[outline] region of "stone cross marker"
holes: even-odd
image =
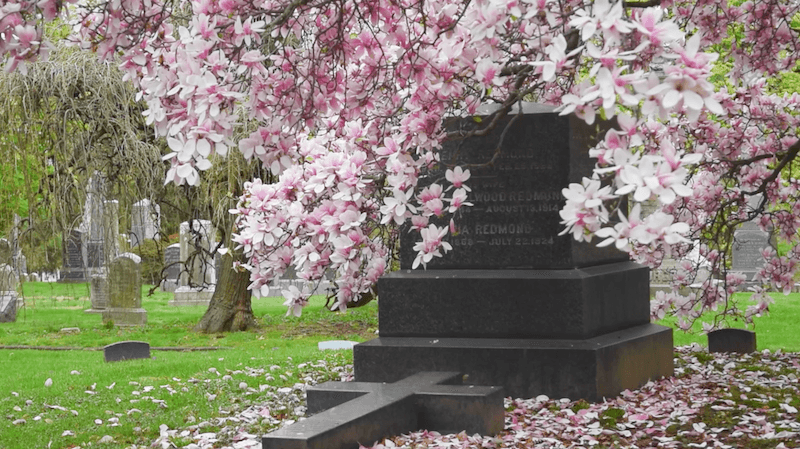
[[[110,321],[119,326],[128,326],[143,325],[147,323],[147,312],[142,308],[141,297],[141,260],[138,255],[131,253],[124,253],[113,260],[109,266],[109,305],[102,313],[104,324]]]
[[[262,440],[262,449],[343,449],[358,448],[357,442],[368,444],[384,436],[398,434],[423,428],[448,433],[466,431],[470,434],[478,433],[486,435],[499,433],[503,428],[503,389],[498,387],[472,387],[452,384],[463,379],[459,372],[421,372],[391,384],[352,382],[328,382],[307,390],[308,411],[311,417],[267,435]]]

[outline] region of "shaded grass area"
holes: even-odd
[[[17,322],[0,324],[0,345],[19,345],[84,348],[99,348],[110,343],[127,340],[147,341],[153,347],[218,347],[213,351],[178,352],[153,350],[151,359],[109,363],[104,362],[102,351],[77,350],[69,351],[14,349],[0,350],[0,449],[45,447],[66,448],[99,444],[105,447],[124,447],[134,444],[149,444],[159,436],[159,425],[175,428],[234,413],[250,405],[267,402],[277,389],[313,380],[339,379],[333,368],[352,363],[352,353],[348,351],[318,351],[317,342],[330,339],[366,340],[373,337],[377,326],[376,306],[372,304],[343,315],[323,310],[324,298],[315,296],[301,318],[287,317],[282,298],[253,299],[253,311],[263,328],[258,331],[207,335],[190,331],[205,311],[205,307],[173,307],[166,305],[172,294],[160,293],[150,297],[143,296],[143,307],[148,311],[148,325],[136,328],[107,328],[99,315],[84,313],[90,306],[86,284],[58,284],[28,283],[23,286],[26,306],[18,315]],[[62,333],[62,328],[79,327],[80,333]],[[265,420],[264,426],[256,431],[270,431],[271,421]],[[275,415],[285,419],[288,411],[274,410]],[[114,443],[100,444],[105,435]],[[207,431],[214,432],[218,428],[210,424]]]

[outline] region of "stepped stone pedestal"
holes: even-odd
[[[443,257],[430,260],[426,270],[410,270],[416,255],[412,249],[419,235],[401,229],[401,271],[385,275],[378,282],[380,337],[354,346],[355,385],[399,384],[424,372],[452,372],[473,388],[501,387],[505,396],[529,398],[542,395],[599,401],[673,373],[673,330],[649,322],[649,271],[615,249],[577,242],[570,235],[558,236],[562,228],[559,212],[565,202],[560,190],[590,174],[594,163],[586,153],[609,123],[591,127],[573,116],[559,116],[551,107],[528,104],[514,123],[508,116],[487,136],[445,143],[440,160],[473,167],[467,185],[473,189],[469,199],[475,206],[462,209],[455,234],[446,239],[454,248]],[[357,442],[372,444],[375,435],[394,435],[399,429],[386,424],[381,432],[347,433],[347,441],[320,431],[324,419],[314,417],[276,433],[296,439],[290,444],[272,445],[271,434],[264,438],[264,448],[313,447],[358,448]],[[352,430],[364,421],[350,410],[349,402],[319,414],[326,416],[352,416]],[[447,123],[449,131],[474,128],[478,121],[468,118]],[[444,166],[422,179],[444,179]],[[461,416],[444,405],[439,413]],[[400,409],[398,419],[418,411]],[[309,391],[309,410],[319,410],[312,403],[313,394]],[[503,133],[500,155],[494,155]],[[491,123],[489,116],[479,123]],[[492,409],[488,402],[479,407]]]
[[[500,155],[493,164],[472,169],[468,184],[474,206],[463,210],[450,253],[431,261],[426,270],[409,270],[416,255],[412,249],[418,235],[401,231],[401,271],[384,276],[378,283],[380,337],[354,347],[355,380],[391,382],[417,371],[457,371],[467,375],[468,384],[503,386],[508,396],[527,397],[542,395],[595,401],[673,373],[672,329],[649,323],[649,271],[615,249],[575,241],[571,235],[557,236],[562,228],[559,212],[564,203],[561,189],[590,175],[593,163],[586,153],[607,123],[592,128],[573,116],[562,117],[546,106],[530,105],[506,133]],[[508,119],[491,134],[443,146],[441,161],[449,161],[458,149],[458,163],[483,164],[491,159]],[[472,119],[450,123],[450,129],[476,127]]]

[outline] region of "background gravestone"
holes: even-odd
[[[550,106],[526,105],[524,113],[508,130],[500,154],[492,166],[475,167],[467,184],[473,189],[469,199],[474,204],[457,219],[457,235],[449,239],[454,249],[443,258],[434,258],[425,270],[411,270],[416,234],[401,231],[401,270],[381,277],[378,284],[380,337],[354,347],[355,381],[391,383],[420,371],[454,371],[467,374],[471,384],[504,386],[507,396],[530,397],[541,395],[597,400],[617,395],[621,390],[637,388],[651,379],[673,374],[672,330],[649,322],[649,269],[629,261],[626,253],[575,241],[571,235],[557,236],[561,229],[559,211],[564,203],[560,190],[590,174],[594,163],[587,154],[599,131],[573,116],[559,116]],[[460,164],[485,164],[492,156],[509,117],[495,129],[485,137],[444,144],[440,160]],[[476,126],[471,118],[450,122],[448,128]],[[443,178],[443,167],[426,179]]]
[[[104,323],[111,321],[118,326],[126,326],[145,325],[147,321],[147,312],[142,308],[141,297],[141,260],[138,255],[131,253],[124,253],[114,259],[109,265],[109,277],[108,281],[109,291],[109,305],[102,313]]]
[[[176,243],[168,246],[164,251],[164,266],[166,269],[165,278],[162,282],[161,289],[165,292],[175,292],[178,285],[178,281],[182,267],[180,256],[180,244]]]
[[[160,219],[160,205],[151,202],[149,199],[144,199],[132,205],[131,231],[130,235],[131,247],[137,246],[141,244],[147,239],[159,239]]]
[[[19,280],[12,266],[3,263],[0,267],[0,322],[14,322],[18,311],[22,306],[23,300],[18,293]]]
[[[169,305],[176,306],[208,305],[214,292],[216,276],[215,272],[214,259],[211,252],[215,247],[216,231],[210,220],[193,220],[189,222],[183,222],[180,226],[180,258],[184,268],[179,275],[179,285],[174,294],[174,299],[169,301]]]
[[[19,233],[21,229],[21,217],[15,213],[14,216],[10,242],[12,247],[12,262],[11,264],[20,279],[24,279],[27,274],[27,261],[26,256],[22,253],[19,242]]]
[[[12,265],[13,255],[13,250],[11,242],[5,238],[0,238],[0,264]]]
[[[87,188],[87,194],[84,206],[84,211],[83,220],[81,224],[81,229],[84,233],[84,240],[88,277],[97,272],[105,263],[104,255],[105,251],[103,246],[105,238],[105,181],[102,174],[96,171],[90,179]]]
[[[99,247],[104,252],[101,256],[101,261],[112,261],[117,255],[119,251],[118,247],[119,233],[118,217],[119,203],[115,200],[104,201],[103,208],[103,212],[102,241]],[[90,313],[100,313],[108,306],[109,298],[109,271],[105,262],[100,266],[91,271],[90,286],[91,309],[84,311]]]
[[[86,271],[86,258],[84,241],[84,233],[79,229],[74,229],[63,234],[62,251],[62,267],[59,280],[61,282],[84,282],[87,280]]]
[[[761,250],[774,246],[770,243],[770,234],[760,229],[757,223],[751,222],[745,222],[734,233],[734,240],[732,246],[732,258],[731,271],[740,272],[746,276],[746,282],[742,285],[741,289],[745,289],[755,283],[753,279],[756,273],[764,264],[764,260],[761,254]],[[758,205],[762,198],[759,194],[748,199],[748,209],[755,209]]]

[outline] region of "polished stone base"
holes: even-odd
[[[380,333],[381,337],[559,339],[585,339],[649,323],[649,269],[631,261],[589,267],[555,270],[403,270],[387,274],[378,280]]]
[[[147,313],[145,309],[141,308],[129,309],[131,308],[107,308],[102,313],[103,324],[112,321],[115,326],[138,326],[147,324]]]
[[[494,435],[502,431],[504,423],[503,394],[502,387],[476,387],[459,385],[464,377],[458,372],[420,372],[390,384],[355,382],[328,382],[307,391],[308,410],[313,416],[264,436],[262,442],[262,449],[357,449],[359,444],[368,445],[381,438],[419,429],[435,430],[444,433],[459,432],[465,430],[470,434]]]
[[[624,390],[638,388],[648,381],[673,374],[673,346],[672,329],[654,324],[647,324],[583,340],[458,338],[382,337],[354,346],[355,380],[362,382],[392,382],[420,371],[458,371],[468,376],[464,383],[476,385],[495,385],[504,387],[506,394],[513,397],[528,398],[543,394],[553,398],[585,399],[591,402],[613,397]]]

